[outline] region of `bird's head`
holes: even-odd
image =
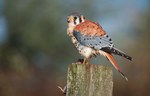
[[[82,15],[78,13],[71,13],[68,17],[67,19],[68,25],[73,27],[85,21],[85,17]]]

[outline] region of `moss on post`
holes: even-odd
[[[112,69],[110,67],[106,67],[99,65],[83,64],[70,64],[68,68],[67,85],[67,91],[66,96],[112,96],[113,86],[113,76]]]

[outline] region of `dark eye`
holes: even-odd
[[[67,20],[68,23],[71,23],[69,22],[71,21]]]
[[[77,18],[75,15],[74,19],[76,20]]]

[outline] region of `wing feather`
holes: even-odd
[[[100,50],[101,48],[108,47],[112,47],[113,46],[112,42],[109,37],[108,35],[98,36],[94,36],[84,35],[79,32],[75,31],[74,30],[73,34],[75,38],[76,38],[78,42],[81,42],[79,43],[85,46],[87,46],[93,48],[97,50]]]
[[[93,48],[96,50],[101,50],[108,53],[113,53],[113,54],[121,56],[129,60],[133,60],[131,59],[133,58],[123,52],[115,48],[113,44],[111,39],[107,34],[102,36],[94,36],[84,35],[79,32],[75,31],[73,33],[74,36],[80,44],[81,44],[88,47]]]

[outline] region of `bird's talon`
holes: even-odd
[[[83,61],[83,59],[78,59],[77,64],[78,62],[82,64],[83,64],[84,59]]]

